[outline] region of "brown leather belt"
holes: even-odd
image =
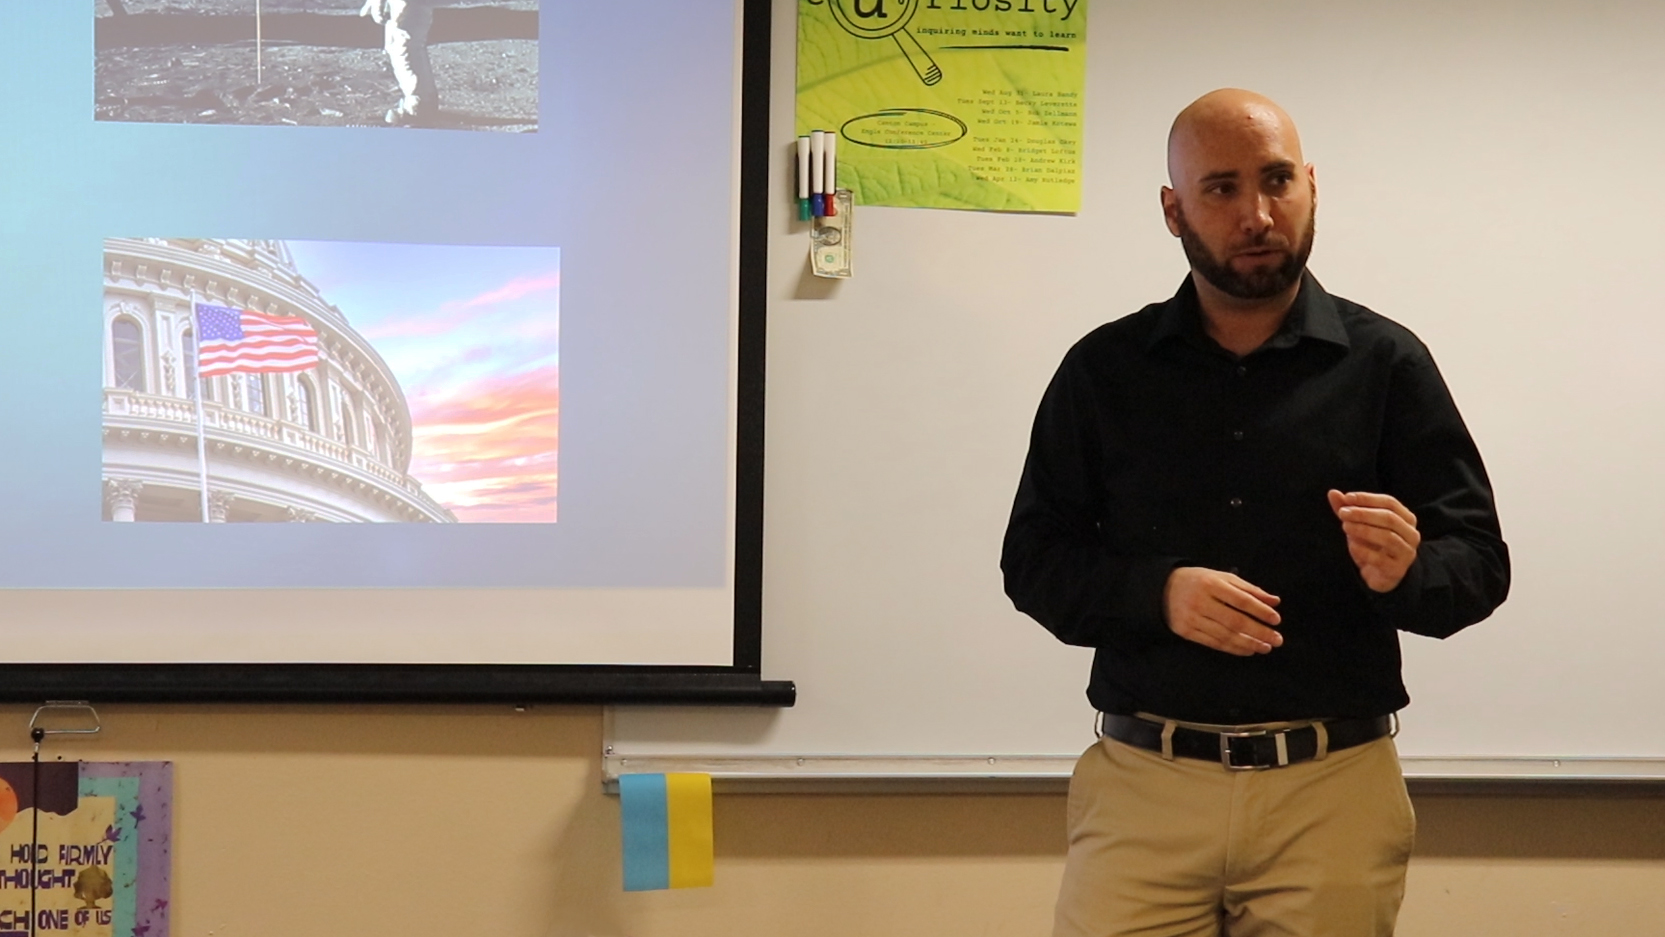
[[[1229,728],[1213,731],[1183,724],[1154,721],[1139,717],[1104,713],[1101,734],[1133,746],[1164,754],[1164,757],[1181,757],[1217,762],[1231,770],[1253,770],[1280,767],[1318,758],[1320,747],[1320,725],[1324,736],[1323,751],[1332,752],[1361,745],[1392,733],[1394,720],[1388,715],[1369,718],[1330,719],[1275,728],[1251,727]],[[1172,725],[1171,733],[1165,744],[1164,736]]]

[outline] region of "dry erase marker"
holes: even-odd
[[[813,215],[817,218],[824,217],[825,135],[824,131],[816,130],[810,134],[811,162],[811,198]]]
[[[811,152],[810,136],[799,136],[797,140],[797,188],[799,220],[806,222],[812,219],[810,166]]]
[[[824,134],[825,167],[824,172],[824,187],[825,215],[829,217],[836,216],[836,146],[837,132],[829,131]]]

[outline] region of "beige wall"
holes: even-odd
[[[176,764],[174,904],[175,937],[278,937],[344,935],[539,937],[693,936],[1044,935],[1061,866],[1062,795],[718,795],[716,888],[626,896],[620,889],[617,801],[600,790],[601,717],[594,709],[324,707],[104,707],[105,732],[97,740],[48,741],[44,757],[93,760],[168,759]],[[1405,937],[1665,934],[1665,800],[1657,790],[1630,794],[1418,796],[1421,834],[1400,932]],[[13,742],[0,756],[22,761],[29,708],[6,707],[0,714]]]

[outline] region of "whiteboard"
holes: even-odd
[[[1036,402],[1063,352],[1090,328],[1172,294],[1186,272],[1181,251],[1162,225],[1156,190],[1165,182],[1163,143],[1172,115],[1200,94],[1220,86],[1251,87],[1280,101],[1298,121],[1321,193],[1312,269],[1327,288],[1409,325],[1432,349],[1488,464],[1515,567],[1512,596],[1492,618],[1445,641],[1402,637],[1410,696],[1398,742],[1410,777],[1665,778],[1665,606],[1658,570],[1665,553],[1665,491],[1657,482],[1665,438],[1665,301],[1660,290],[1665,220],[1665,6],[1644,0],[1598,3],[1263,3],[1126,0],[1091,7],[1083,207],[1076,217],[856,208],[855,280],[827,285],[806,273],[806,232],[792,221],[786,146],[792,135],[794,2],[774,3],[773,139],[780,151],[771,210],[764,675],[797,681],[799,705],[787,711],[616,710],[610,717],[608,772],[683,768],[739,777],[1061,777],[1094,735],[1084,692],[1091,652],[1061,646],[1002,596],[997,554]]]

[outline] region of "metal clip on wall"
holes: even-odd
[[[40,744],[46,736],[62,735],[75,736],[99,735],[102,725],[98,714],[89,701],[47,701],[37,708],[29,722],[29,732],[38,756]],[[72,721],[67,725],[48,725],[58,721],[50,714],[80,713],[86,717],[78,724]]]

